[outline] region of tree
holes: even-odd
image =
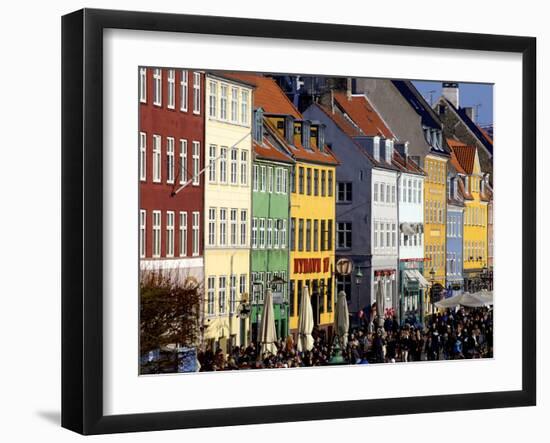
[[[158,270],[160,271],[142,271],[140,285],[140,354],[144,355],[152,351],[170,347],[196,347],[200,337],[200,326],[202,291],[200,284],[194,279],[188,278],[183,283],[177,272]]]

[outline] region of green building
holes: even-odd
[[[286,140],[279,135],[262,108],[255,109],[253,137],[252,207],[251,259],[251,276],[252,292],[250,321],[253,342],[257,339],[258,328],[261,322],[265,292],[268,287],[272,287],[276,331],[278,339],[287,337],[289,326],[288,280],[289,272],[289,241],[290,179],[294,161],[286,152]]]

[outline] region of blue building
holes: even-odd
[[[446,244],[446,298],[461,293],[464,287],[463,270],[463,234],[464,198],[464,191],[463,180],[464,172],[453,153],[450,161],[448,165],[447,188],[447,215]]]

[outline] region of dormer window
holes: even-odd
[[[286,141],[291,145],[295,144],[294,143],[294,120],[292,116],[286,116],[285,119],[285,131],[284,133]]]
[[[373,155],[376,161],[380,161],[380,139],[379,137],[375,137],[373,140]]]
[[[254,140],[258,142],[258,143],[262,143],[263,139],[263,110],[262,108],[258,108],[258,109],[254,111]]]
[[[325,126],[323,125],[319,125],[318,130],[318,139],[317,144],[320,151],[322,152],[324,151],[325,143]]]
[[[393,141],[391,140],[387,140],[386,138],[385,143],[385,159],[386,163],[390,164],[391,162],[392,155],[393,149]]]
[[[302,124],[302,144],[306,149],[310,149],[310,123],[307,121],[303,121]]]

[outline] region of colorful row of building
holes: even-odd
[[[201,346],[229,348],[255,339],[261,319],[263,297],[267,287],[273,288],[276,329],[279,338],[296,332],[302,291],[308,286],[316,325],[331,332],[336,292],[344,290],[356,322],[369,313],[378,293],[383,293],[385,311],[403,320],[412,314],[420,321],[439,296],[461,290],[473,290],[490,281],[492,270],[492,140],[458,104],[458,85],[447,84],[442,98],[432,109],[409,81],[280,76],[143,67],[139,69],[140,118],[139,139],[140,214],[139,219],[141,270],[170,270],[178,279],[199,282],[205,293],[201,314]],[[447,131],[446,120],[459,119]],[[467,132],[469,123],[479,130]]]

